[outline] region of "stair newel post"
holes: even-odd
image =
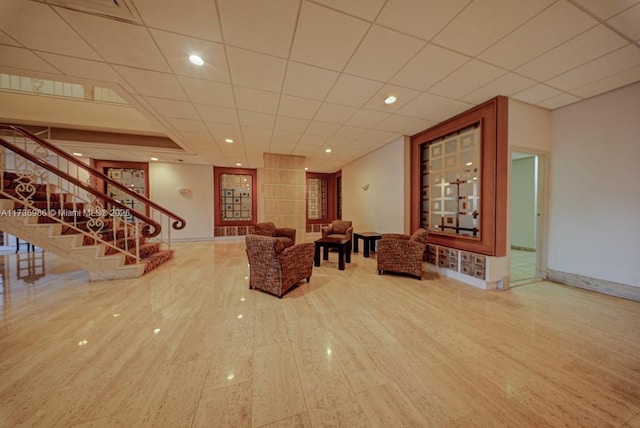
[[[134,219],[135,223],[136,221],[134,231],[135,235],[136,255],[137,263],[141,262],[140,261],[140,225],[142,224],[140,220]]]

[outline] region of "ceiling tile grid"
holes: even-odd
[[[412,135],[499,94],[552,110],[640,80],[640,0],[446,0],[206,0],[124,0],[137,17],[134,21],[98,16],[72,1],[67,9],[37,1],[0,0],[0,72],[47,78],[58,75],[64,80],[113,88],[185,148],[185,160],[224,166],[262,166],[263,151],[307,156],[309,165],[327,173],[403,135]],[[187,61],[190,54],[200,55],[205,63],[199,67]],[[398,97],[394,105],[383,102],[390,94]],[[114,156],[127,157],[131,153],[112,151]],[[223,143],[226,138],[234,138],[234,144]],[[95,147],[101,157],[108,153]],[[331,155],[323,151],[331,145]]]

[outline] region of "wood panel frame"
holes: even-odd
[[[507,205],[508,173],[508,98],[499,96],[411,137],[411,231],[420,227],[421,193],[420,151],[422,145],[477,123],[481,123],[481,143],[480,238],[459,236],[430,231],[428,241],[430,243],[492,256],[506,256],[507,246]]]
[[[329,223],[336,218],[337,204],[336,173],[321,173],[307,172],[305,179],[305,210],[306,224],[324,224]],[[308,202],[309,192],[308,179],[325,179],[327,183],[327,217],[322,219],[309,219],[308,214]]]

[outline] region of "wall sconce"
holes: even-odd
[[[184,196],[185,196],[191,193],[191,189],[189,188],[183,187],[179,187],[176,189],[178,193]]]
[[[365,191],[367,191],[369,187],[369,183],[365,183],[367,184],[362,185],[362,189]]]

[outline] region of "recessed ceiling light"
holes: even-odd
[[[226,143],[231,144],[235,141],[234,140],[230,138],[226,138],[225,141]]]
[[[150,160],[154,161],[158,161],[159,159],[155,157],[151,157]]]
[[[467,161],[466,166],[471,166],[473,163],[472,162],[468,162]]]
[[[189,56],[189,58],[190,62],[196,65],[201,66],[204,64],[204,61],[200,56],[193,54]]]
[[[331,153],[332,151],[332,149],[328,148],[326,149],[325,150],[326,153]]]
[[[397,98],[397,97],[392,95],[388,97],[384,100],[385,104],[392,104],[396,102]]]
[[[76,156],[80,157],[83,156],[82,153],[74,152],[73,155]]]
[[[304,170],[307,171],[308,169],[308,167],[305,167]]]
[[[243,164],[239,163],[234,164],[237,166],[241,166]]]

